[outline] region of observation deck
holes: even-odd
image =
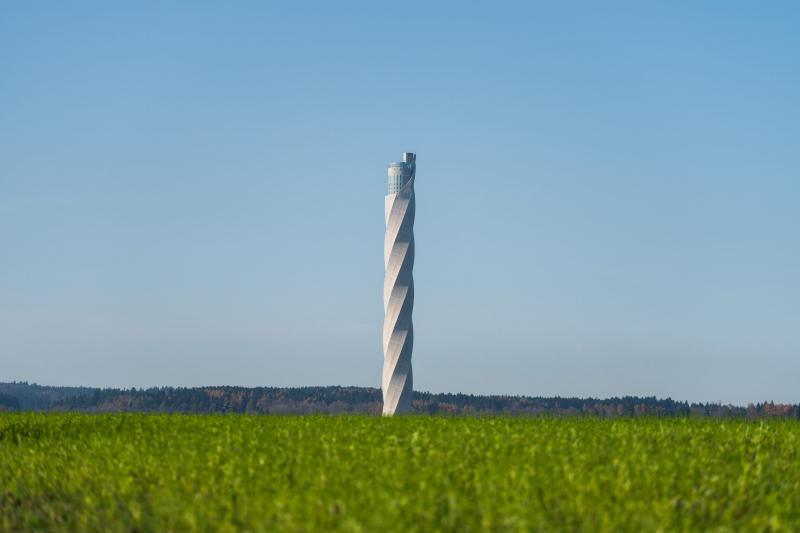
[[[403,152],[403,161],[390,163],[388,167],[388,194],[396,194],[415,176],[416,158],[415,154],[410,152]]]

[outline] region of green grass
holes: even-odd
[[[421,531],[530,530],[586,531],[695,530],[800,530],[800,425],[795,421],[758,422],[675,419],[577,419],[310,417],[143,415],[77,415],[0,414],[0,528],[4,530],[116,531],[273,530]]]

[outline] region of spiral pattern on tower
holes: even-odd
[[[411,358],[413,347],[413,330],[412,315],[414,300],[413,268],[414,262],[414,236],[413,229],[415,214],[414,180],[416,167],[415,154],[406,152],[401,163],[390,163],[389,168],[389,189],[385,201],[385,226],[384,261],[385,267],[384,290],[384,315],[383,338],[384,360],[382,382],[383,404],[383,414],[389,416],[410,411],[413,387]]]

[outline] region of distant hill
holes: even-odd
[[[171,387],[140,389],[107,389],[84,387],[54,387],[20,382],[0,383],[0,410],[104,412],[285,414],[334,414],[357,413],[378,415],[381,411],[381,394],[379,389],[366,387],[299,387],[295,388],[214,386],[189,388]],[[512,396],[482,396],[462,394],[437,394],[426,392],[414,392],[413,408],[416,413],[460,415],[534,415],[615,417],[632,416],[746,417],[752,419],[768,417],[800,418],[800,405],[764,403],[745,407],[715,404],[690,403],[652,397],[624,397],[608,399]]]

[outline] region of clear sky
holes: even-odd
[[[679,399],[741,403],[769,400],[800,403],[800,3],[794,2],[344,2],[32,2],[20,0],[0,4],[0,380],[95,386],[379,384],[382,359],[383,212],[387,165],[407,149],[418,152],[414,381],[420,391],[574,396],[654,395]]]

